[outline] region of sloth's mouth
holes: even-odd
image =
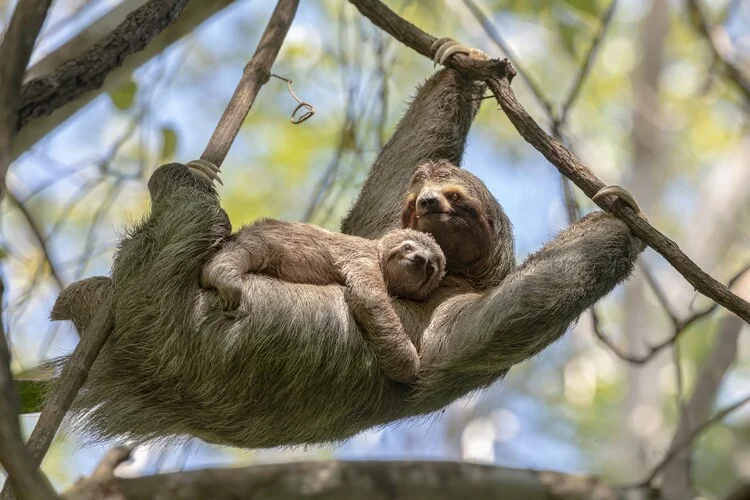
[[[449,215],[447,216],[453,215],[453,212],[437,210],[429,210],[431,211],[427,211],[420,213],[417,214],[417,218],[419,218],[432,215],[434,216],[443,215]]]

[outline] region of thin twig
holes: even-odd
[[[43,234],[43,230],[40,226],[40,224],[33,215],[25,204],[21,203],[12,192],[7,191],[7,198],[21,213],[38,243],[42,252],[43,260],[49,263],[50,274],[59,290],[63,289],[65,285],[59,274],[53,261],[47,244],[48,238]]]
[[[642,486],[647,486],[653,483],[654,479],[659,475],[664,468],[674,457],[678,453],[684,448],[689,445],[708,428],[727,417],[730,414],[750,402],[750,395],[749,395],[721,410],[709,419],[696,428],[684,439],[671,448],[662,461],[653,468],[651,472],[639,485]]]
[[[720,62],[728,77],[743,94],[746,100],[750,103],[750,80],[736,64],[731,60],[731,56],[727,54],[716,34],[715,29],[711,27],[701,4],[699,0],[688,0],[689,13],[693,25],[707,41],[714,55],[715,59]]]
[[[595,335],[604,343],[609,347],[611,351],[621,359],[627,362],[634,364],[642,365],[647,363],[663,350],[675,344],[682,335],[692,324],[714,312],[717,308],[719,304],[713,303],[703,309],[692,314],[686,318],[682,319],[672,316],[674,328],[672,335],[667,339],[655,344],[648,346],[648,352],[640,356],[632,354],[628,354],[616,345],[603,330],[596,309],[592,307],[591,312],[593,328]],[[731,288],[744,274],[750,270],[750,264],[740,269],[728,282],[727,286]]]
[[[605,186],[576,156],[541,128],[516,98],[510,84],[515,71],[509,61],[480,61],[462,54],[454,54],[445,65],[475,78],[484,79],[508,118],[523,138],[543,155],[562,173],[569,178],[590,198]],[[704,271],[685,255],[676,243],[657,230],[642,216],[620,202],[615,202],[613,196],[606,196],[595,201],[600,207],[612,213],[625,222],[634,234],[664,257],[694,288],[750,323],[750,304],[731,292],[728,288]],[[381,2],[374,0],[349,0],[361,13],[404,44],[427,57],[433,57],[431,47],[436,39],[397,15]]]
[[[558,115],[555,121],[558,126],[566,121],[568,113],[575,102],[592,67],[602,41],[607,33],[615,12],[617,5],[617,0],[612,0],[602,19],[599,30],[593,39],[584,61],[583,65],[571,87]]]
[[[269,80],[272,66],[278,54],[297,9],[299,0],[280,0],[277,5],[249,63],[245,66],[242,77],[209,142],[201,157],[219,167],[223,162],[231,146],[261,87]]]
[[[501,50],[514,66],[519,76],[527,85],[536,99],[552,120],[556,115],[552,104],[542,91],[538,84],[519,62],[519,59],[512,49],[492,23],[473,0],[463,0],[465,5],[471,12],[480,24],[487,35]]]

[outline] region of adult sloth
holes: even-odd
[[[250,448],[335,441],[395,420],[429,413],[504,376],[510,367],[534,355],[559,337],[579,314],[629,275],[642,246],[621,221],[598,211],[568,228],[515,270],[513,259],[513,241],[506,215],[483,184],[450,164],[459,165],[470,125],[481,101],[482,87],[451,70],[442,70],[422,85],[394,134],[379,155],[355,205],[343,223],[343,231],[373,239],[402,224],[432,232],[446,254],[449,272],[437,292],[425,303],[395,301],[394,306],[420,351],[419,381],[413,387],[392,382],[383,375],[347,307],[343,287],[294,284],[254,275],[245,276],[241,310],[230,316],[222,311],[215,292],[199,288],[202,267],[231,229],[211,182],[198,172],[214,173],[201,163],[165,165],[156,170],[149,183],[152,202],[151,214],[124,239],[113,265],[112,279],[93,278],[74,284],[61,295],[52,314],[54,319],[72,319],[81,332],[104,293],[114,293],[115,327],[73,408],[97,438],[123,437],[138,440],[185,435],[193,435],[210,442]],[[455,238],[471,247],[469,260]],[[417,165],[428,164],[414,176]]]

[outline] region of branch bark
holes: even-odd
[[[190,2],[179,19],[157,36],[142,50],[127,57],[120,66],[102,75],[103,82],[102,86],[87,91],[64,105],[55,109],[42,102],[42,106],[51,110],[50,114],[30,121],[22,127],[14,144],[11,154],[11,162],[106,90],[115,89],[130,77],[133,71],[185,36],[193,33],[196,27],[207,19],[235,2],[237,0],[213,0],[209,2]],[[97,27],[100,23],[109,26],[122,24],[126,17],[118,7],[56,51],[48,58],[57,61],[61,59],[67,61],[75,57],[76,65],[82,64],[79,55],[91,46],[92,37],[100,35],[101,30]],[[50,66],[47,57],[29,70],[28,74],[39,76],[39,73],[48,73],[43,69]],[[103,53],[102,58],[110,57],[107,53]]]
[[[28,0],[18,3],[7,29],[0,44],[0,79],[0,200],[4,197],[6,176],[10,161],[10,150],[16,135],[16,102],[19,94],[24,72],[32,52],[37,37],[46,18],[52,0]],[[10,366],[11,357],[2,321],[0,319],[0,461],[9,475],[7,483],[12,485],[26,498],[52,499],[56,498],[54,490],[39,470],[23,441],[18,417],[20,406]],[[0,278],[0,302],[4,293],[4,284]]]
[[[280,0],[277,5],[268,23],[251,59],[244,69],[241,79],[201,157],[217,166],[221,166],[231,146],[261,87],[269,80],[272,66],[279,52],[298,7],[299,0]]]
[[[32,432],[27,444],[32,465],[38,467],[47,451],[57,430],[74,399],[87,377],[90,369],[112,330],[113,320],[111,299],[107,298],[82,337],[79,343],[63,369],[59,380],[53,389],[43,408],[38,421]],[[9,470],[9,481],[0,493],[0,499],[9,500],[15,498],[13,490],[9,488],[10,481],[14,479],[14,474]],[[38,498],[36,497],[27,497],[21,494],[21,498]]]
[[[82,95],[85,91],[96,88],[102,85],[107,74],[121,65],[127,56],[141,50],[157,35],[174,22],[186,6],[189,0],[152,0],[128,15],[123,23],[102,41],[86,51],[79,57],[64,64],[51,74],[31,80],[23,86],[19,97],[17,126],[18,130],[31,120],[47,114]]]
[[[481,68],[481,63],[461,54],[456,54],[446,62],[447,66],[479,79],[485,80],[493,94],[513,125],[524,139],[547,158],[561,173],[570,179],[590,198],[605,185],[564,146],[545,132],[533,119],[516,98],[510,84],[514,70],[498,72],[498,61],[492,61]],[[682,252],[678,245],[649,224],[646,219],[612,197],[608,196],[595,202],[602,208],[613,213],[625,222],[634,234],[665,258],[695,289],[734,313],[750,324],[750,304],[734,294],[725,286],[700,268]],[[388,32],[398,40],[419,53],[431,58],[431,45],[437,39],[400,17],[378,0],[349,0],[353,5],[377,26]],[[509,62],[504,61],[505,66],[511,67]]]
[[[210,469],[116,480],[117,487],[126,499],[177,498],[184,500],[211,498],[220,500],[237,498],[275,500],[322,498],[329,500],[369,499],[450,500],[457,498],[469,498],[477,500],[503,498],[521,498],[531,500],[615,498],[653,498],[653,490],[646,488],[623,488],[604,485],[596,478],[539,471],[510,469],[467,463],[435,462],[320,461],[256,466],[244,468]]]

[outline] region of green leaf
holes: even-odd
[[[164,127],[161,129],[162,139],[162,145],[161,158],[162,160],[166,159],[174,154],[176,150],[177,144],[177,136],[176,132],[173,128],[169,127]]]
[[[14,375],[14,378],[20,401],[20,414],[40,412],[44,403],[44,399],[51,389],[54,378],[54,370],[48,366],[45,366],[28,369]]]
[[[110,99],[117,108],[121,110],[127,110],[132,106],[137,90],[137,86],[135,82],[130,80],[118,88],[109,92]]]
[[[29,381],[16,381],[17,390],[19,394],[20,404],[20,413],[23,414],[40,412],[44,402],[44,398],[51,388],[51,382]]]

